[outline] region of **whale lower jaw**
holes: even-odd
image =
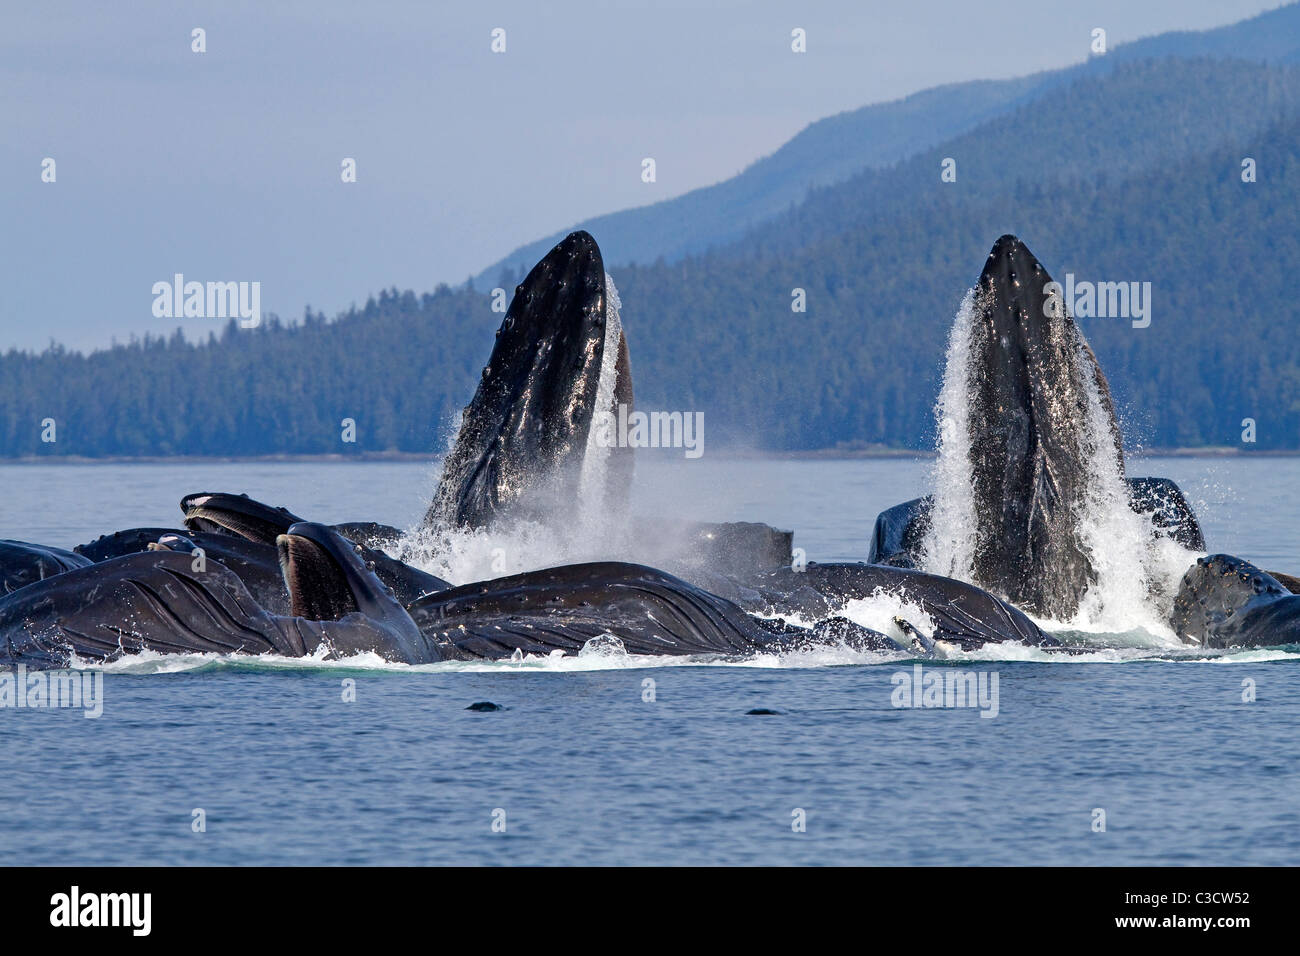
[[[285,534],[278,536],[276,543],[281,570],[290,598],[290,612],[292,616],[318,621],[335,621],[350,613],[359,612],[359,607],[343,570],[314,541],[298,535]]]

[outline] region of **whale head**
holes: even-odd
[[[267,505],[248,496],[225,493],[196,493],[184,497],[179,504],[184,515],[183,524],[192,531],[229,534],[260,543],[274,544],[278,535],[287,531],[290,526],[303,520],[286,509]]]
[[[1300,597],[1269,573],[1242,558],[1220,553],[1200,557],[1184,574],[1174,604],[1170,625],[1184,642],[1210,647],[1273,646],[1300,643]]]
[[[309,625],[340,656],[362,651],[374,651],[388,660],[414,662],[428,659],[422,636],[408,613],[363,557],[366,549],[347,540],[329,526],[311,522],[297,522],[275,540],[280,566],[289,597],[293,624],[300,632]]]
[[[1071,317],[1049,273],[1021,240],[1006,234],[995,242],[977,283],[970,345],[969,450],[976,517],[975,582],[1027,609],[1059,618],[1070,617],[1095,574],[1080,539],[1079,519],[1093,473],[1092,455],[1113,456],[1123,475],[1123,453],[1108,386],[1095,357]],[[1092,432],[1091,401],[1095,393],[1109,422],[1101,448]]]
[[[507,512],[539,516],[582,499],[593,419],[599,413],[613,413],[619,403],[631,406],[631,379],[626,343],[611,298],[601,253],[590,234],[578,230],[556,245],[517,287],[472,400],[466,408],[455,444],[448,456],[426,521],[436,527],[482,527]],[[600,492],[615,503],[625,498],[630,477],[630,449],[611,448]]]
[[[361,547],[350,542],[328,526],[311,522],[297,522],[275,538],[281,571],[290,597],[291,612],[294,616],[323,621],[339,620],[349,614],[358,613],[382,619],[397,605],[388,587],[383,584],[363,557]]]

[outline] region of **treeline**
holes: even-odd
[[[238,328],[233,320],[221,332],[200,343],[188,342],[178,333],[168,338],[152,337],[85,355],[55,347],[39,355],[11,351],[0,359],[0,449],[3,455],[252,455],[286,453],[354,453],[362,451],[431,451],[472,392],[490,349],[498,319],[483,295],[444,287],[429,295],[388,291],[331,321],[309,310],[300,322],[283,323],[273,318],[252,329]],[[355,421],[355,441],[344,441],[344,419]],[[50,436],[46,422],[53,419],[55,442],[42,441]]]
[[[1135,330],[1127,319],[1081,319],[1115,391],[1130,443],[1159,447],[1239,444],[1245,417],[1256,420],[1256,448],[1300,448],[1300,367],[1295,286],[1300,269],[1300,84],[1295,70],[1224,61],[1166,60],[1125,65],[1060,90],[909,161],[812,193],[805,202],[730,246],[674,263],[616,269],[639,406],[706,412],[706,448],[732,443],[770,450],[865,444],[917,449],[932,444],[932,410],[953,313],[997,236],[1019,234],[1058,279],[1152,283],[1151,326]],[[499,321],[486,294],[442,287],[430,294],[390,291],[331,321],[311,312],[295,323],[268,322],[254,331],[231,327],[201,343],[155,337],[84,356],[60,349],[0,356],[0,455],[193,455],[435,450],[475,387]],[[945,157],[956,160],[956,182],[939,179]],[[341,421],[356,421],[356,443],[343,442]],[[56,421],[57,442],[40,440],[46,419]],[[1255,161],[1257,182],[1241,180],[1246,158]],[[795,289],[803,289],[806,312],[791,311]]]

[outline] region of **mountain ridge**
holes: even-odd
[[[568,232],[582,228],[600,238],[608,265],[649,264],[662,257],[668,262],[736,240],[753,227],[803,201],[810,189],[840,182],[865,169],[886,167],[979,126],[986,120],[1022,106],[1061,85],[1109,71],[1122,62],[1164,56],[1228,56],[1266,62],[1300,62],[1300,4],[1290,4],[1243,21],[1204,31],[1171,31],[1129,42],[1077,64],[1013,79],[962,81],[922,90],[902,98],[845,111],[812,122],[775,151],[754,161],[736,176],[671,199],[591,217],[522,246],[480,271],[471,281],[482,291],[505,281],[508,290],[528,268]]]

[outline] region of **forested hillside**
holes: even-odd
[[[39,356],[12,352],[0,358],[0,452],[6,455],[49,454],[104,456],[351,453],[381,450],[431,451],[455,412],[467,402],[490,351],[499,316],[492,314],[486,296],[442,287],[429,296],[391,290],[331,322],[309,313],[302,322],[286,324],[273,320],[248,331],[230,322],[219,336],[195,345],[178,336],[150,338],[85,356],[55,348]],[[341,422],[348,417],[356,422],[356,442],[343,442]],[[42,420],[55,419],[55,443],[41,441]]]
[[[1258,419],[1258,448],[1300,448],[1300,345],[1292,331],[1296,326],[1295,288],[1300,271],[1300,120],[1294,114],[1243,142],[1223,143],[1206,153],[1121,178],[1105,174],[1063,183],[1025,178],[1000,186],[950,184],[907,188],[902,184],[921,170],[899,170],[899,189],[891,194],[889,177],[869,198],[851,184],[819,195],[744,245],[754,253],[741,259],[732,248],[673,265],[619,270],[624,300],[654,302],[634,344],[641,365],[664,370],[659,379],[638,378],[639,397],[653,403],[710,409],[715,423],[746,423],[760,445],[787,448],[860,441],[915,447],[928,446],[946,336],[963,291],[973,282],[994,239],[1007,231],[1021,235],[1058,279],[1152,282],[1152,322],[1146,329],[1115,318],[1079,319],[1115,390],[1130,443],[1162,447],[1238,444],[1243,417]],[[1255,157],[1263,171],[1253,184],[1240,180],[1242,156]],[[790,313],[791,288],[807,289],[807,314]]]
[[[909,160],[813,191],[806,201],[727,245],[674,262],[612,269],[620,289],[639,406],[706,412],[708,444],[794,450],[860,443],[919,449],[932,443],[931,411],[953,312],[999,234],[1017,232],[1058,278],[1152,283],[1151,325],[1137,330],[1125,319],[1079,319],[1113,385],[1130,441],[1158,447],[1238,444],[1243,417],[1257,419],[1257,448],[1300,448],[1300,363],[1294,288],[1300,273],[1300,69],[1239,61],[1168,59],[1117,64],[1113,70],[1067,84]],[[200,345],[156,338],[85,356],[55,348],[39,356],[12,352],[0,357],[0,455],[243,454],[430,450],[472,392],[500,319],[484,293],[443,287],[430,294],[392,291],[332,321],[311,313],[302,322],[227,330]],[[340,441],[342,419],[356,420],[356,443]],[[944,158],[956,160],[956,182],[939,179]],[[1257,162],[1257,182],[1242,182],[1242,160]],[[806,290],[807,312],[790,310],[795,288]],[[57,442],[40,440],[46,418],[57,422]]]

